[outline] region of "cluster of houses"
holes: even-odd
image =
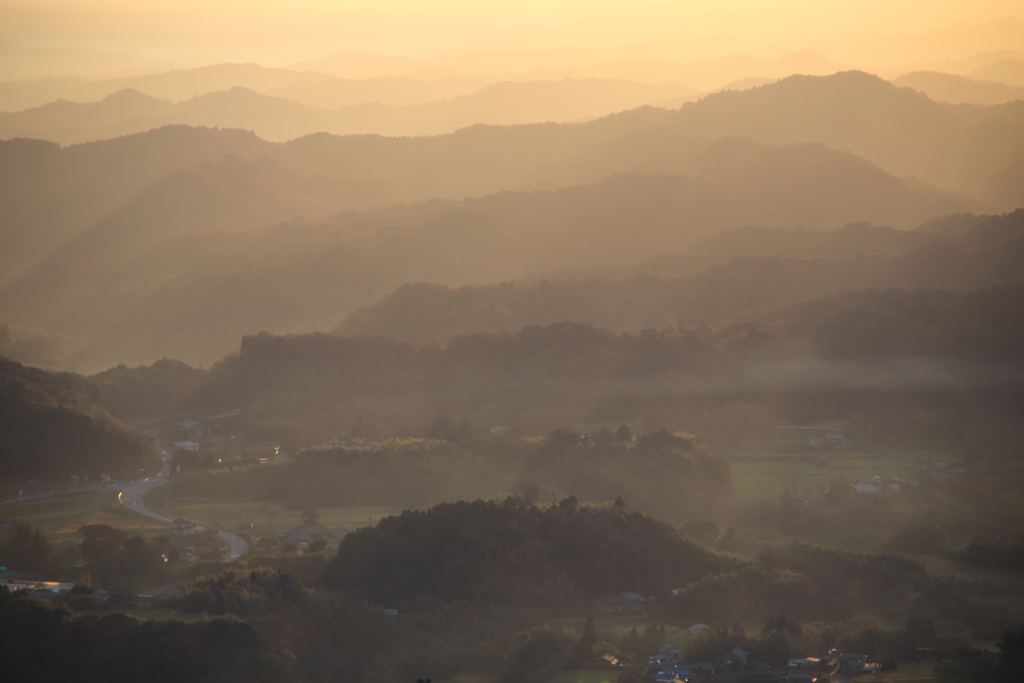
[[[795,658],[788,661],[788,665],[782,670],[772,668],[763,662],[757,660],[747,661],[750,653],[737,645],[718,662],[686,662],[678,648],[667,644],[660,648],[659,652],[648,659],[645,675],[655,683],[681,683],[705,678],[714,674],[717,668],[723,668],[736,673],[741,680],[792,681],[815,683],[820,678],[838,673],[849,677],[881,671],[881,664],[866,661],[867,656],[859,654],[845,654],[834,648],[818,657]],[[594,663],[598,666],[607,667],[622,666],[617,658],[610,654],[605,654]],[[699,624],[693,628],[707,625]]]
[[[854,484],[851,484],[855,496],[869,498],[878,497],[888,494],[897,494],[901,492],[901,483],[899,478],[891,475],[881,476],[872,476],[868,481]]]
[[[55,581],[44,581],[33,576],[21,575],[9,570],[5,567],[0,567],[0,585],[12,591],[23,591],[32,597],[56,604],[67,603],[72,597],[72,589],[75,585],[73,579],[65,577],[59,578]],[[97,589],[92,593],[92,597],[98,599],[102,605],[112,607],[126,607],[137,606],[142,598],[136,593],[128,589],[112,588],[107,590]]]

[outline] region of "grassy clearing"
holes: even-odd
[[[302,511],[289,509],[283,503],[264,501],[187,501],[170,499],[162,510],[168,516],[185,518],[195,521],[236,531],[266,535],[281,529],[290,529],[302,524]],[[327,529],[345,527],[351,530],[362,527],[375,525],[382,517],[398,514],[401,510],[385,507],[338,507],[334,508],[318,508],[321,526]]]

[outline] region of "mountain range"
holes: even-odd
[[[7,282],[0,291],[0,317],[16,337],[40,330],[61,336],[71,366],[94,369],[116,362],[140,363],[166,355],[204,366],[233,349],[241,335],[263,329],[281,333],[333,328],[352,310],[371,304],[405,283],[427,282],[454,287],[529,279],[539,273],[600,267],[620,268],[675,253],[692,263],[700,240],[743,225],[828,230],[860,221],[909,229],[941,216],[1020,206],[1022,188],[1012,182],[1024,164],[1024,111],[1014,106],[944,105],[865,73],[851,72],[825,77],[796,76],[742,91],[725,91],[682,106],[678,111],[644,107],[584,123],[469,127],[444,136],[401,138],[315,134],[276,144],[244,131],[175,126],[66,148],[38,141],[14,140],[0,143],[5,238]],[[855,286],[902,286],[901,281],[866,275]],[[725,321],[742,307],[701,314],[704,322]],[[992,186],[1004,188],[994,202]]]

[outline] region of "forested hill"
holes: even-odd
[[[518,332],[461,334],[445,346],[369,336],[346,337],[318,334],[287,336],[259,335],[244,337],[240,350],[212,368],[200,388],[186,403],[196,412],[243,406],[255,427],[278,420],[296,433],[317,434],[348,431],[356,415],[365,415],[392,435],[408,425],[428,425],[441,414],[466,417],[479,426],[519,424],[541,430],[584,423],[624,423],[646,415],[645,429],[683,429],[707,436],[760,423],[754,415],[773,415],[782,420],[821,420],[858,415],[886,432],[878,438],[899,438],[898,414],[923,410],[935,439],[961,440],[960,431],[987,411],[1010,415],[1021,403],[1020,369],[1024,290],[1018,284],[961,293],[937,290],[856,291],[765,312],[771,323],[745,322],[721,327],[620,333],[569,322],[524,327]],[[760,407],[751,414],[735,409],[719,424],[713,416],[730,401]],[[942,419],[937,405],[959,412],[959,420]]]
[[[736,140],[713,144],[701,152],[701,160],[720,159],[713,174],[701,175],[698,161],[692,173],[625,173],[587,186],[528,192],[504,192],[459,203],[431,202],[283,222],[269,229],[269,224],[294,212],[324,216],[346,204],[338,198],[385,196],[391,186],[379,180],[362,182],[323,171],[309,172],[265,159],[249,162],[236,158],[196,166],[159,179],[118,210],[90,226],[0,290],[0,318],[10,325],[62,333],[76,349],[69,361],[93,369],[116,363],[150,363],[162,355],[205,366],[230,351],[242,335],[265,329],[281,333],[324,329],[357,306],[369,304],[410,279],[449,285],[480,284],[523,277],[536,272],[604,264],[620,266],[662,254],[683,252],[697,240],[733,226],[770,223],[827,229],[860,220],[906,227],[968,207],[962,200],[911,186],[857,157],[815,145],[770,148]]]
[[[510,498],[503,501],[445,503],[423,512],[408,511],[347,535],[321,579],[330,587],[353,590],[371,602],[391,606],[419,597],[436,597],[445,600],[471,600],[475,603],[533,605],[552,609],[573,608],[581,599],[587,603],[603,595],[626,591],[661,595],[712,574],[735,570],[747,564],[744,560],[716,551],[679,534],[670,526],[620,505],[608,507],[580,506],[573,497],[541,510],[522,499]]]
[[[105,408],[97,387],[82,377],[65,373],[52,373],[24,366],[0,357],[0,433],[4,446],[4,480],[33,478],[51,481],[75,474],[81,476],[105,473],[117,478],[136,474],[153,450],[152,442],[131,430]]]
[[[1024,209],[1009,215],[989,217],[953,216],[909,232],[856,224],[832,232],[773,228],[744,228],[722,232],[696,243],[688,254],[651,260],[628,268],[559,272],[540,282],[506,283],[454,288],[428,283],[401,286],[377,303],[353,312],[337,329],[338,333],[391,335],[412,340],[436,340],[443,343],[463,332],[517,330],[528,324],[545,324],[569,320],[620,330],[707,325],[718,328],[737,321],[758,321],[772,308],[820,296],[861,289],[937,287],[959,292],[1004,283],[1024,284]]]

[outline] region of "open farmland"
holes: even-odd
[[[878,450],[854,444],[847,448],[832,450],[810,450],[805,445],[806,439],[813,437],[821,438],[831,433],[843,433],[840,427],[811,427],[798,429],[777,428],[772,439],[749,447],[729,456],[734,489],[739,497],[749,499],[773,499],[782,495],[784,490],[798,492],[806,497],[820,496],[828,488],[830,479],[840,477],[851,483],[868,480],[874,476],[895,476],[902,482],[912,483],[918,480],[923,467],[931,460],[956,459],[956,454],[916,452],[883,453]]]
[[[103,524],[124,530],[130,534],[150,535],[166,532],[169,525],[159,521],[136,513],[117,502],[118,491],[106,491],[39,499],[5,505],[0,510],[4,523],[21,523],[40,528],[47,537],[56,541],[75,538],[80,527],[92,524]]]
[[[169,499],[164,508],[158,502],[147,499],[150,506],[170,516],[184,518],[201,523],[250,534],[267,535],[281,529],[289,529],[302,525],[302,511],[290,509],[281,503],[265,501],[204,501]],[[326,529],[345,528],[351,530],[376,524],[383,517],[399,513],[399,510],[385,507],[339,507],[335,508],[319,508],[320,525]]]

